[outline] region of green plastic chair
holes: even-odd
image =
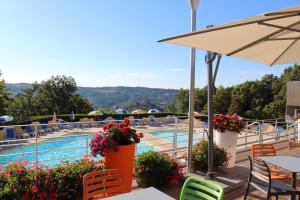
[[[223,200],[224,192],[224,188],[220,186],[220,185],[213,181],[204,179],[203,178],[193,177],[189,177],[185,182],[182,189],[180,197],[180,200],[197,200],[201,199],[208,200]]]

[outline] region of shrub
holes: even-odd
[[[60,164],[56,165],[53,171],[55,178],[54,178],[56,197],[58,199],[66,200],[67,199],[76,199],[76,197],[82,197],[83,181],[83,176],[88,173],[95,171],[103,170],[105,165],[101,162],[103,161],[98,161],[86,159],[82,159],[71,163],[68,161],[63,162]]]
[[[5,168],[5,169],[0,172],[0,199],[20,199],[22,198],[22,194],[27,192],[29,191],[30,175],[30,171],[24,166],[28,163],[26,162],[22,162],[16,163],[18,162],[14,162],[12,163],[8,163],[8,164]]]
[[[208,142],[206,141],[201,141],[194,145],[193,144],[192,155],[192,169],[195,171],[202,171],[206,172],[208,168]],[[214,144],[213,149],[213,164],[215,169],[219,167],[225,167],[227,164],[229,159],[228,155],[225,150],[218,147]]]
[[[0,173],[0,199],[21,199],[24,194],[28,193],[31,200],[38,200],[49,199],[51,193],[55,193],[57,200],[72,200],[82,196],[82,192],[83,176],[87,173],[104,169],[104,164],[100,161],[90,160],[86,158],[81,159],[73,162],[66,161],[58,164],[53,168],[45,166],[46,167],[33,166],[30,168],[26,167],[27,163],[25,162],[18,163],[16,162],[8,164]]]
[[[170,182],[177,182],[181,181],[183,177],[182,172],[182,166],[180,166],[178,162],[167,154],[163,154],[152,151],[148,151],[140,154],[136,157],[135,161],[134,172],[134,176],[136,177],[138,184],[144,187],[151,187],[149,186],[160,187],[166,185]]]

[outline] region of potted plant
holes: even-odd
[[[201,140],[201,141],[193,145],[192,152],[192,170],[195,171],[207,172],[208,166],[208,142],[204,140]],[[213,163],[214,169],[216,169],[222,167],[226,167],[228,164],[229,155],[228,154],[223,148],[221,148],[214,144],[213,147]]]
[[[228,167],[230,168],[234,166],[235,162],[237,146],[237,136],[239,132],[243,129],[244,129],[245,125],[242,119],[236,114],[227,114],[225,115],[221,114],[219,115],[213,119],[214,126],[216,139],[216,143],[219,147],[224,148],[226,152],[230,155],[230,158],[228,162]]]
[[[148,151],[138,155],[135,160],[134,175],[136,179],[138,184],[143,187],[160,187],[168,185],[168,183],[173,182],[180,182],[183,178],[182,170],[183,166],[182,166],[173,158],[167,154],[163,153],[159,153],[154,151]]]
[[[120,169],[125,187],[126,191],[130,192],[132,187],[132,183],[134,160],[135,144],[140,142],[140,138],[144,137],[142,133],[137,134],[135,129],[130,128],[129,120],[125,119],[119,124],[110,123],[102,127],[102,130],[95,135],[91,140],[90,145],[91,151],[91,155],[95,157],[99,155],[104,157],[104,162],[106,167],[110,169]]]

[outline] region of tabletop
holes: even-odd
[[[300,172],[300,156],[263,156],[258,158],[270,164],[272,164],[289,171],[292,172]]]
[[[119,195],[114,196],[107,198],[104,199],[108,200],[155,200],[175,200],[175,199],[154,188],[153,187],[149,187],[149,188],[138,190],[131,192]]]

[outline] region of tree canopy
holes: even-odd
[[[87,113],[94,109],[88,100],[77,93],[77,85],[74,78],[65,76],[52,76],[49,80],[45,80],[40,83],[35,82],[29,87],[25,89],[20,93],[10,102],[10,106],[9,113],[15,117],[19,121],[26,120],[32,116],[39,115],[51,115],[55,110],[57,114],[67,114],[72,112],[79,113]]]
[[[253,119],[260,119],[284,117],[285,113],[286,93],[286,82],[296,80],[300,81],[300,65],[295,64],[294,66],[286,68],[280,76],[278,77],[271,74],[264,75],[260,80],[249,81],[230,87],[226,87],[220,86],[215,89],[214,102],[214,113],[237,113],[241,116]],[[195,110],[202,113],[207,113],[207,87],[195,90]],[[189,97],[188,90],[180,89],[176,95],[177,111],[185,113],[188,111],[188,99]]]

